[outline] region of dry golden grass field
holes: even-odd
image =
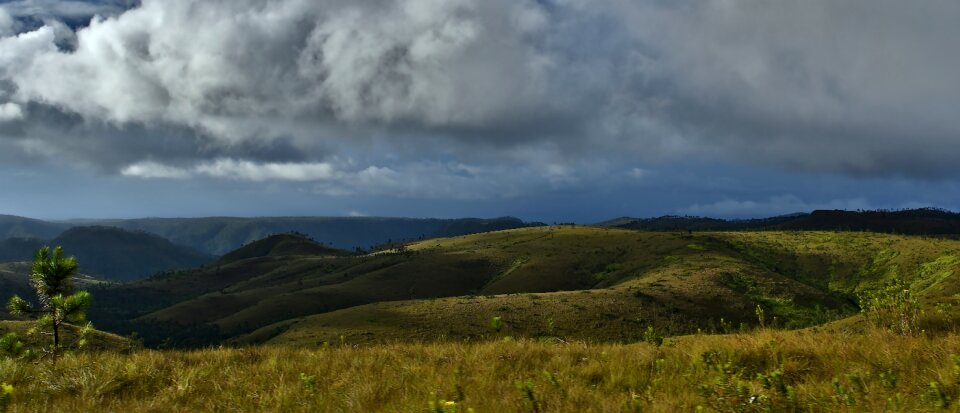
[[[955,411],[960,397],[960,335],[953,333],[934,336],[904,337],[853,322],[827,328],[793,331],[761,330],[733,335],[695,335],[669,339],[660,347],[646,343],[622,345],[500,340],[473,343],[387,344],[360,346],[333,344],[326,348],[298,349],[281,345],[189,351],[136,351],[126,354],[98,351],[69,355],[55,362],[0,361],[0,381],[14,386],[10,412],[103,412],[284,411],[323,412],[539,412],[822,411]]]

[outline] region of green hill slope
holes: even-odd
[[[885,281],[898,277],[906,279],[929,309],[936,304],[953,304],[960,289],[956,275],[960,245],[955,241],[860,233],[716,233],[685,236],[671,234],[605,231],[589,228],[557,230],[536,242],[536,230],[528,230],[508,241],[503,233],[417,244],[410,249],[433,249],[455,254],[481,254],[516,260],[475,296],[371,304],[266,326],[239,341],[310,344],[346,338],[356,342],[489,336],[488,321],[498,315],[506,322],[505,334],[524,336],[557,336],[589,340],[633,341],[641,338],[647,325],[667,334],[683,334],[697,331],[720,332],[736,330],[741,323],[756,325],[755,306],[765,309],[767,322],[792,328],[818,324],[857,313],[855,293],[880,286]],[[537,294],[514,294],[521,291],[548,291],[553,278],[564,278],[558,286],[573,289],[594,282],[590,290]],[[486,296],[483,292],[499,291],[513,294]]]
[[[769,323],[790,327],[814,325],[857,313],[856,294],[898,276],[914,284],[927,305],[951,302],[960,289],[954,277],[960,254],[960,241],[863,233],[802,232],[658,233],[591,227],[537,227],[417,242],[400,249],[361,256],[304,255],[253,257],[180,272],[100,293],[115,321],[135,319],[126,329],[168,331],[195,329],[212,340],[231,338],[241,342],[278,342],[315,343],[346,336],[359,341],[434,339],[441,336],[467,338],[485,335],[490,317],[501,316],[507,323],[505,334],[524,336],[554,335],[608,341],[636,340],[648,325],[666,334],[733,330],[756,322],[756,306],[763,308]],[[139,305],[135,311],[122,307],[132,296]]]
[[[124,351],[136,348],[138,344],[126,338],[110,333],[102,331],[95,331],[87,337],[87,343],[83,348],[83,352],[120,351]],[[0,336],[10,333],[16,333],[19,340],[31,348],[37,348],[50,344],[45,341],[50,339],[46,336],[36,334],[32,335],[27,333],[37,325],[34,321],[15,321],[7,320],[5,321],[0,321]],[[79,331],[78,327],[68,324],[64,326],[63,334],[65,342],[74,342]]]

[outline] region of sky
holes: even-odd
[[[623,216],[697,215],[730,218],[762,217],[821,209],[859,209],[933,207],[960,210],[960,115],[960,24],[960,2],[880,0],[713,0],[105,0],[101,1],[9,0],[0,4],[0,213],[51,219],[94,218],[321,215],[328,216],[489,217],[512,215],[528,220],[592,222]]]

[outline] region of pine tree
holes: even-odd
[[[75,257],[63,257],[62,248],[58,246],[51,252],[49,247],[40,248],[35,254],[30,276],[30,283],[35,288],[39,305],[37,306],[18,296],[14,296],[9,300],[7,308],[11,314],[15,315],[36,317],[38,329],[52,336],[53,344],[51,351],[55,356],[61,348],[61,332],[64,324],[86,324],[81,330],[81,335],[76,344],[81,347],[85,342],[84,337],[93,327],[86,321],[86,311],[93,299],[87,291],[73,292],[73,280],[77,273],[79,266]]]

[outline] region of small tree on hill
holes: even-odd
[[[30,283],[35,288],[39,305],[37,306],[18,296],[13,296],[8,303],[8,309],[11,314],[15,315],[36,317],[38,329],[51,336],[53,340],[52,354],[56,355],[61,347],[61,332],[64,324],[85,324],[75,345],[82,346],[85,342],[85,335],[93,328],[86,320],[86,311],[92,300],[91,296],[87,291],[73,292],[73,279],[76,275],[79,265],[74,257],[64,257],[61,247],[57,247],[51,252],[50,247],[44,247],[36,251],[30,274]]]

